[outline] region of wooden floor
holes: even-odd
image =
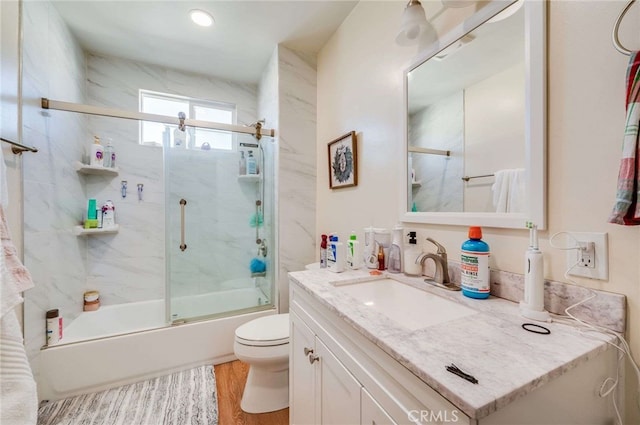
[[[214,366],[218,400],[219,420],[219,425],[289,425],[289,410],[288,408],[273,412],[261,414],[249,414],[242,411],[240,407],[240,403],[249,368],[248,364],[238,361],[235,361]]]

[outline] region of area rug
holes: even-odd
[[[215,379],[213,366],[202,366],[197,368],[168,375],[100,392],[82,395],[44,404],[39,408],[37,425],[183,425],[218,425],[218,411]]]

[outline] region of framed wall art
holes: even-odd
[[[357,139],[355,131],[352,131],[328,143],[329,184],[331,189],[349,187],[357,185]]]

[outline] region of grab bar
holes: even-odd
[[[187,249],[187,245],[185,243],[185,207],[187,203],[186,199],[181,199],[179,202],[181,210],[181,243],[179,247],[181,251],[185,251]]]

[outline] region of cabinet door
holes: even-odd
[[[361,425],[398,425],[393,420],[365,389],[366,388],[362,388],[362,397],[361,404],[362,402],[361,419]]]
[[[316,388],[315,371],[315,364],[310,363],[308,354],[305,354],[305,350],[315,350],[315,335],[294,312],[290,312],[291,325],[290,352],[290,423],[294,425],[311,425],[317,423],[315,419]]]
[[[319,390],[320,394],[319,398],[321,414],[321,425],[347,425],[360,424],[360,397],[361,385],[323,343],[316,337],[316,351],[319,358],[317,365],[320,386]]]

